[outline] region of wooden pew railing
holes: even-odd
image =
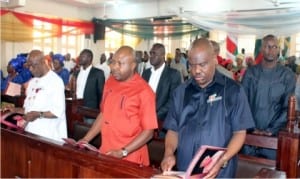
[[[88,131],[90,129],[91,125],[85,124],[83,121],[83,117],[94,118],[95,118],[95,120],[99,113],[99,110],[86,107],[82,105],[82,101],[75,100],[69,99],[70,100],[66,103],[67,105],[67,109],[72,112],[71,113],[67,115],[68,127],[69,131],[68,136],[75,139],[76,140],[83,138]],[[101,138],[100,134],[95,137],[90,143],[96,147],[100,147],[101,143]]]
[[[26,97],[22,95],[20,96],[10,96],[2,94],[1,95],[1,102],[6,102],[11,103],[15,105],[15,107],[23,107],[24,102],[25,98]]]
[[[282,174],[283,173],[276,170],[276,160],[273,160],[260,157],[253,156],[242,154],[238,154],[238,166],[236,174],[237,179],[238,178],[251,178],[255,177],[258,178],[264,178],[264,174],[262,177],[259,173],[262,169],[268,169],[268,173],[267,171],[268,176],[273,176],[276,178]],[[278,141],[277,137],[272,137],[259,135],[251,134],[247,134],[246,137],[244,144],[247,145],[255,147],[259,147],[277,150]],[[283,175],[285,175],[284,172]],[[274,174],[269,174],[272,173]]]
[[[1,128],[1,172],[0,177],[3,178],[80,178],[150,178],[153,174],[157,174],[159,172],[151,167],[142,166],[137,164],[112,157],[81,149],[58,142],[32,134],[24,132],[23,133]]]
[[[286,177],[291,178],[295,178],[300,177],[300,137],[300,133],[299,128],[295,128],[295,130],[285,129],[279,132],[278,137],[259,136],[252,134],[247,134],[245,144],[260,147],[266,148],[275,149],[277,154],[277,160],[272,160],[239,154],[239,166],[237,174],[242,173],[242,176],[247,177],[252,177],[275,178],[282,177],[282,173],[277,171],[282,171],[286,172]],[[164,140],[154,138],[148,143],[151,165],[156,168],[158,168],[163,157],[164,149]],[[91,114],[93,115],[89,117],[97,117],[96,113],[84,108],[76,106],[76,115],[80,117]],[[79,130],[85,131],[83,135],[88,131],[89,127],[81,124],[83,123],[77,123],[84,128]],[[247,164],[250,170],[245,170],[241,168],[245,167],[247,168]],[[98,145],[92,144],[96,146],[101,145],[101,140]],[[81,122],[82,120],[76,120]],[[243,174],[248,174],[246,176]]]

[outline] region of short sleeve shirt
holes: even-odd
[[[200,88],[196,83],[194,79],[190,79],[185,83],[179,86],[175,91],[172,97],[172,101],[169,112],[165,121],[164,126],[167,130],[172,130],[178,133],[177,162],[178,170],[185,171],[193,157],[201,145],[209,145],[226,148],[233,135],[234,132],[254,127],[254,125],[251,113],[244,90],[240,85],[216,71],[213,82],[209,84],[206,88]],[[218,177],[234,177],[237,161],[234,157],[228,164],[228,166],[219,173]]]
[[[136,73],[129,81],[121,82],[117,81],[111,76],[107,81],[104,87],[104,93],[101,105],[102,119],[101,129],[102,143],[100,150],[101,153],[105,153],[110,150],[115,149],[120,149],[132,141],[144,130],[154,129],[158,127],[155,108],[155,94],[147,83]],[[149,158],[147,146],[146,144],[123,159],[145,165],[149,165]]]

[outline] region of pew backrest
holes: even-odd
[[[276,168],[276,160],[273,160],[260,157],[253,156],[242,154],[238,154],[238,166],[236,174],[237,179],[238,178],[248,178],[259,177],[259,174],[257,177],[257,173],[258,175],[262,169],[270,172],[271,170],[273,173],[280,172],[275,170]],[[244,144],[256,147],[260,147],[265,148],[277,150],[278,146],[278,138],[276,137],[265,136],[252,134],[247,134],[246,137]]]

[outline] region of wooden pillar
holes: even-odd
[[[300,131],[298,127],[293,130],[294,131],[283,130],[279,132],[278,139],[277,159],[276,168],[278,170],[286,171],[287,177],[288,178],[299,178],[300,176]]]

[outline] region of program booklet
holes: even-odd
[[[191,161],[186,171],[166,171],[161,174],[158,174],[151,177],[151,178],[156,179],[162,179],[181,178],[185,179],[192,178],[202,178],[209,173],[209,172],[214,166],[221,158],[225,152],[226,148],[215,147],[215,146],[204,145],[199,148],[197,152]]]
[[[1,111],[0,115],[1,119],[1,126],[5,126],[5,128],[11,129],[24,130],[28,122],[24,120],[23,115],[18,113],[14,113],[9,111],[10,112],[5,111]]]
[[[93,151],[98,153],[99,151],[97,148],[92,145],[88,143],[82,142],[78,142],[71,138],[62,138],[65,142],[66,144],[73,145],[71,146],[82,148],[80,149],[84,148],[88,150]]]
[[[6,95],[11,96],[20,96],[21,94],[21,85],[16,83],[10,82],[9,82],[5,92]]]

